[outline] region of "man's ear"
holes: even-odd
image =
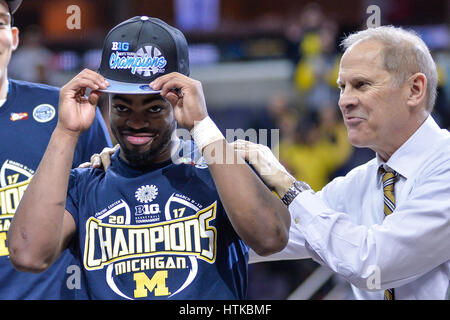
[[[13,51],[16,50],[19,44],[19,29],[16,27],[11,27],[12,39],[12,49]]]
[[[428,82],[426,76],[422,73],[416,73],[410,77],[407,81],[408,87],[407,98],[407,102],[408,106],[414,107],[420,105],[426,104],[426,99]]]

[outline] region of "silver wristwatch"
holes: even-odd
[[[299,193],[304,191],[307,190],[311,190],[311,187],[306,183],[302,181],[295,181],[293,184],[282,198],[282,202],[287,206],[289,206],[294,199]]]

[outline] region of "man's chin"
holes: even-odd
[[[155,161],[156,154],[150,151],[144,152],[136,152],[131,150],[123,149],[124,153],[124,154],[129,165],[133,167],[143,167],[148,166],[154,163]]]
[[[121,143],[121,149],[126,161],[132,166],[142,166],[151,164],[153,162],[156,155],[155,151],[151,149],[151,145],[135,145],[127,143]]]

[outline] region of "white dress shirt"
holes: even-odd
[[[352,170],[344,177],[336,178],[317,193],[306,191],[299,194],[290,205],[291,220],[290,238],[287,247],[281,252],[268,257],[260,257],[251,251],[250,262],[290,259],[312,258],[347,279],[352,285],[353,293],[357,299],[383,299],[384,289],[395,288],[395,299],[445,299],[449,287],[450,271],[450,133],[446,130],[440,129],[430,115],[422,126],[397,150],[385,164],[378,157]],[[380,165],[388,166],[399,173],[399,178],[395,184],[396,209],[386,218],[383,212],[383,192],[381,174],[377,172]]]

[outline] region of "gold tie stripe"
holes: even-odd
[[[395,207],[395,201],[394,184],[398,177],[398,173],[394,171],[387,171],[380,166],[380,171],[383,175],[382,179],[383,183],[384,203],[384,212],[385,216],[390,215],[394,211]],[[395,300],[394,289],[386,289],[384,292],[384,300]]]
[[[382,177],[383,182],[384,202],[384,213],[386,216],[390,214],[394,211],[395,207],[395,205],[394,184],[398,176],[398,173],[394,171],[386,171],[383,169],[380,170],[383,172],[383,179]]]

